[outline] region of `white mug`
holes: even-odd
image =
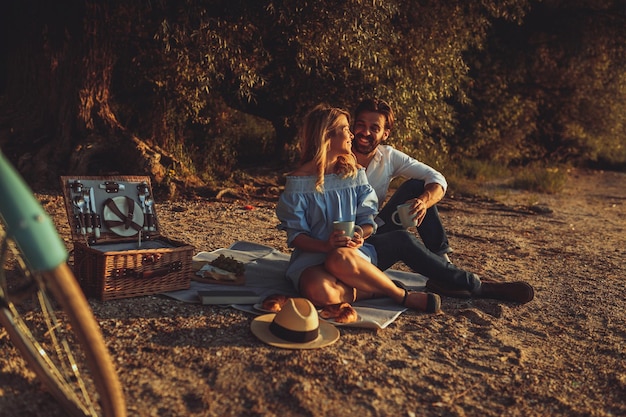
[[[355,225],[355,221],[333,221],[333,230],[343,230],[345,233],[345,235],[352,238],[356,230],[362,238],[363,234],[363,229],[359,225]]]
[[[351,237],[353,237],[354,233],[355,223],[354,221],[334,221],[333,224],[333,229],[337,231],[338,230],[342,230],[344,231],[346,236]]]
[[[406,203],[397,206],[397,210],[392,213],[391,219],[396,225],[401,226],[406,229],[417,226],[417,217],[411,214],[410,213],[412,207],[412,203]]]

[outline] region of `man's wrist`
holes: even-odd
[[[432,195],[429,191],[425,191],[424,193],[417,198],[417,200],[421,200],[424,204],[425,205],[429,208],[432,204],[430,204],[432,199]]]

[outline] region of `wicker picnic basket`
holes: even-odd
[[[193,246],[161,236],[149,177],[141,176],[109,176],[105,177],[81,176],[64,176],[60,178],[64,192],[65,203],[74,242],[73,259],[74,272],[86,296],[103,300],[108,300],[149,295],[189,288],[192,275]]]

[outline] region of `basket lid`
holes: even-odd
[[[89,244],[111,242],[133,239],[150,240],[160,236],[155,206],[149,176],[61,176],[60,178],[73,241],[85,241]]]

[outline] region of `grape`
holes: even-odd
[[[211,265],[217,268],[223,269],[223,270],[235,273],[235,275],[243,275],[244,271],[245,271],[245,267],[243,263],[234,259],[233,257],[220,254],[216,259],[210,262]]]

